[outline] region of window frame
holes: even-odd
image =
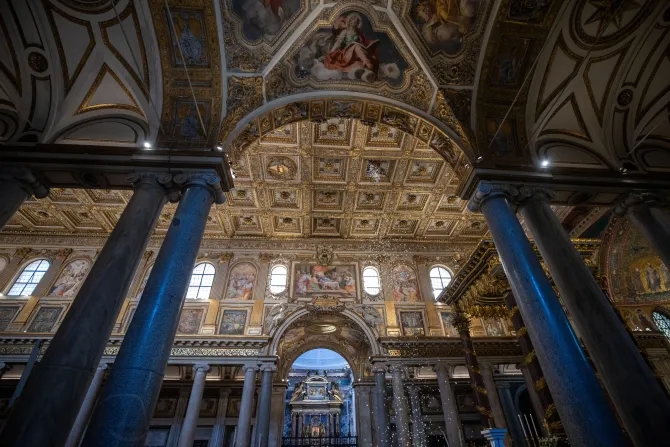
[[[214,278],[216,275],[216,268],[213,263],[205,261],[196,264],[192,270],[189,280],[189,282],[186,293],[186,299],[192,299],[203,300],[210,299],[211,293],[213,286]],[[211,277],[211,281],[209,285],[204,285],[202,284],[205,277]],[[200,297],[200,291],[208,288],[207,297]],[[200,266],[204,266],[202,273],[196,272],[196,269]],[[194,277],[198,276],[199,280],[197,285],[193,284]],[[207,268],[208,266],[212,267],[214,273],[207,273]],[[188,296],[192,289],[195,289],[195,296]]]
[[[652,321],[656,327],[666,338],[670,343],[670,317],[664,309],[654,309],[651,314],[652,318]],[[664,324],[662,326],[658,321],[660,318]],[[656,314],[660,317],[657,320]]]
[[[284,293],[287,291],[289,282],[289,270],[287,266],[283,264],[276,264],[271,267],[269,274],[268,282],[268,286],[269,290],[272,295],[279,295]],[[284,285],[273,285],[273,276],[284,276]],[[285,272],[283,275],[273,273],[279,268],[283,268]],[[274,291],[272,287],[281,287],[281,290]]]
[[[361,274],[363,290],[366,294],[373,297],[378,297],[381,293],[381,276],[380,272],[378,268],[372,265],[367,265],[362,269]],[[377,284],[378,284],[376,293],[369,292],[367,288],[365,272],[369,270],[376,272]]]
[[[428,272],[431,287],[431,291],[433,295],[433,299],[436,301],[439,296],[445,288],[449,286],[453,279],[453,273],[445,266],[440,264],[436,264],[431,266]],[[439,272],[439,269],[443,269],[448,275],[448,281],[444,285],[444,278],[441,274],[438,276],[433,276],[433,271],[436,270]],[[439,290],[435,288],[433,281],[434,279],[439,280],[442,286]]]
[[[18,274],[15,277],[7,290],[6,296],[9,297],[31,296],[42,280],[46,273],[51,267],[52,264],[50,260],[45,258],[39,258],[31,260],[25,264]],[[20,281],[22,277],[31,266],[36,265],[36,268],[28,273],[32,273],[27,281],[27,282]],[[20,293],[16,294],[11,293],[17,284],[22,284],[23,286]],[[40,271],[39,269],[44,261],[46,264],[46,269]],[[34,278],[36,273],[41,273],[39,278],[35,283]],[[25,294],[26,288],[33,285],[29,294]]]

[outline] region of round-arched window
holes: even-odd
[[[380,276],[378,271],[375,267],[369,266],[363,269],[363,285],[365,292],[371,295],[378,295],[380,291]]]
[[[670,318],[664,314],[657,311],[653,311],[652,316],[654,322],[660,331],[664,334],[666,338],[670,341]]]
[[[15,281],[7,295],[9,296],[27,296],[31,295],[50,266],[50,261],[42,259],[40,260],[36,260],[27,265]]]
[[[277,265],[272,268],[270,276],[270,292],[273,294],[278,294],[283,292],[286,290],[288,277],[288,271],[285,265]]]
[[[447,287],[450,282],[452,278],[451,273],[445,268],[440,266],[436,266],[431,269],[429,274],[433,293],[435,300],[439,296],[443,289]]]
[[[210,263],[201,263],[196,265],[192,273],[186,296],[186,298],[204,299],[208,299],[212,288],[215,271],[214,265]]]

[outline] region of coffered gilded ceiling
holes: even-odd
[[[488,233],[483,218],[466,210],[466,203],[455,195],[459,179],[453,168],[425,143],[414,137],[383,124],[368,125],[357,120],[333,118],[319,123],[302,122],[286,125],[271,132],[252,144],[234,164],[235,188],[227,193],[227,203],[214,206],[207,223],[206,238],[324,238],[430,240],[439,242],[477,240]],[[104,233],[112,230],[132,193],[125,191],[53,189],[46,199],[28,201],[6,227],[6,232],[71,233]],[[167,203],[159,219],[157,230],[160,234],[167,230],[176,205]]]

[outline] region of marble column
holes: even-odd
[[[519,194],[517,189],[506,185],[486,183],[480,183],[469,205],[471,211],[481,211],[487,223],[522,316],[526,324],[540,363],[565,426],[570,442],[574,445],[587,445],[591,447],[619,447],[627,444],[602,389],[573,332],[566,316],[523,230],[510,206],[508,199]]]
[[[419,393],[419,389],[416,385],[409,388],[410,399],[410,403],[412,418],[412,447],[426,447],[426,442],[425,429],[421,410]]]
[[[659,195],[647,192],[633,193],[629,195],[614,208],[614,212],[619,215],[623,215],[627,214],[646,239],[648,240],[652,248],[657,251],[666,266],[670,267],[670,215],[668,211],[668,204],[667,200]]]
[[[171,176],[166,174],[141,173],[131,175],[128,180],[134,186],[134,193],[88,274],[49,345],[42,359],[30,376],[22,395],[8,418],[5,428],[0,434],[0,445],[64,445],[106,346],[114,324],[134,275],[167,197]]]
[[[457,405],[454,393],[449,381],[449,375],[448,371],[449,365],[442,363],[438,363],[434,369],[437,374],[437,378],[440,394],[443,415],[445,423],[445,431],[449,447],[463,447],[463,437],[462,428],[459,417]]]
[[[462,350],[469,375],[470,385],[473,391],[476,408],[480,415],[481,424],[484,429],[494,427],[493,412],[492,412],[487,390],[486,390],[478,360],[470,334],[470,318],[464,313],[460,311],[455,313],[453,322],[455,327],[458,331],[462,342]]]
[[[565,433],[552,396],[543,374],[530,338],[527,329],[521,316],[513,294],[510,291],[505,297],[506,303],[510,313],[510,318],[514,326],[518,343],[524,356],[524,359],[520,367],[539,420],[544,422],[539,429],[545,434],[551,434],[558,437],[565,438]],[[536,386],[540,387],[539,391]]]
[[[107,363],[101,363],[98,367],[86,395],[65,445],[67,447],[78,447],[82,435],[86,427],[103,382],[104,376],[108,368]]]
[[[541,188],[521,188],[520,211],[546,264],[588,352],[618,412],[629,435],[637,447],[652,445],[660,439],[670,439],[670,401],[636,345],[568,236],[548,202],[556,195],[551,191]],[[670,238],[670,220],[667,220],[669,231],[662,236]],[[669,238],[663,243],[670,244]]]
[[[264,365],[261,369],[262,373],[260,393],[256,428],[256,445],[259,447],[267,447],[269,443],[270,416],[272,405],[273,381],[273,377],[276,367],[272,365]]]
[[[9,167],[0,169],[0,191],[2,191],[2,200],[0,200],[0,231],[18,210],[25,200],[29,198],[33,195],[38,198],[45,198],[48,194],[48,189],[38,180],[30,169],[22,168]]]
[[[210,369],[209,365],[205,364],[195,364],[193,367],[194,379],[182,428],[179,440],[178,447],[192,447],[195,433],[198,423],[201,404],[205,383],[207,373]]]
[[[243,367],[245,375],[244,378],[243,391],[240,408],[240,412],[238,420],[237,435],[235,447],[249,447],[251,438],[251,422],[253,414],[253,406],[256,378],[256,374],[258,370],[258,366],[254,365],[246,365]]]
[[[495,381],[493,375],[493,369],[491,364],[484,362],[479,364],[482,378],[492,412],[495,425],[496,428],[507,428],[507,425],[503,408],[498,395]]]
[[[389,430],[389,419],[386,396],[386,388],[385,379],[386,369],[382,367],[375,367],[373,370],[375,377],[374,406],[375,426],[376,426],[378,442],[379,447],[390,447]]]
[[[184,195],[176,210],[132,320],[123,341],[107,384],[103,391],[84,439],[83,446],[140,446],[144,443],[163,378],[164,371],[171,351],[188,284],[212,203],[223,196],[218,178],[213,174],[176,174],[175,183],[186,186]]]
[[[519,414],[514,404],[514,400],[511,394],[509,383],[495,383],[496,391],[496,395],[500,395],[501,406],[501,410],[504,409],[504,412],[507,417],[507,424],[508,432],[515,441],[514,445],[523,445],[523,431],[519,424],[517,415]],[[505,443],[512,445],[509,442],[509,437],[505,438]]]
[[[357,424],[358,428],[357,432],[358,438],[358,443],[362,446],[369,446],[373,445],[373,439],[371,413],[370,396],[370,387],[367,385],[363,385],[357,384],[355,390],[356,396],[357,418]]]
[[[227,410],[229,397],[231,392],[230,388],[220,388],[215,422],[212,431],[212,435],[210,439],[210,445],[215,446],[222,446],[224,441],[225,433]]]
[[[395,414],[397,447],[408,447],[411,445],[410,441],[409,424],[407,412],[407,404],[405,395],[403,382],[404,368],[402,365],[393,365],[391,368],[392,373],[393,401]]]

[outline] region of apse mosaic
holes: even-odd
[[[303,264],[294,264],[294,270],[293,277],[295,282],[294,289],[294,297],[299,298],[307,298],[324,295],[330,295],[345,298],[356,298],[357,294],[356,265],[350,265],[326,266]]]
[[[408,64],[398,50],[387,33],[375,31],[368,17],[359,11],[344,12],[334,19],[330,26],[318,28],[312,36],[294,57],[295,74],[298,78],[311,77],[319,81],[334,81],[345,80],[372,83],[379,81],[395,86],[402,84]]]

